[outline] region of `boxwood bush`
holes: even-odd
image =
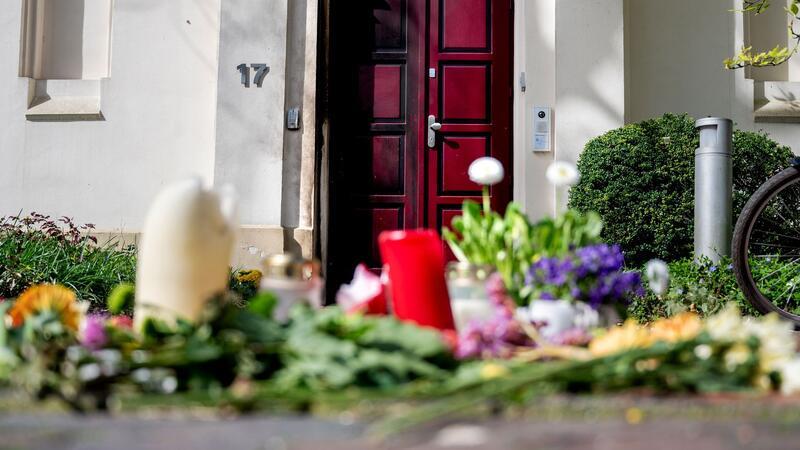
[[[582,211],[597,211],[601,216],[605,225],[602,236],[606,241],[620,243],[626,255],[626,263],[637,267],[653,257],[670,261],[691,255],[693,248],[694,184],[694,153],[699,144],[698,134],[694,127],[695,119],[686,115],[667,114],[662,117],[624,126],[591,140],[586,146],[578,162],[581,180],[570,192],[569,206]],[[765,134],[736,130],[733,139],[734,193],[734,220],[754,191],[773,174],[786,167],[793,155],[790,149],[771,140]]]

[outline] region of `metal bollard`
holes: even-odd
[[[695,154],[695,204],[694,247],[695,261],[705,256],[717,263],[722,256],[730,256],[731,252],[733,177],[731,152],[732,148],[732,120],[723,118],[710,117],[697,120],[696,126],[700,134],[700,144]]]

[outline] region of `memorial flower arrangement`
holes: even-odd
[[[23,295],[0,304],[0,384],[26,391],[35,398],[57,397],[78,411],[110,408],[211,407],[242,411],[258,410],[351,411],[380,419],[375,426],[379,432],[392,432],[453,413],[480,413],[489,403],[497,410],[520,405],[534,405],[537,397],[555,392],[580,393],[614,392],[632,390],[657,393],[780,392],[791,395],[800,391],[795,341],[791,325],[773,315],[751,320],[732,308],[705,320],[689,312],[645,326],[631,321],[591,335],[568,332],[557,342],[541,338],[536,328],[514,318],[515,305],[498,275],[488,282],[497,314],[490,321],[470,329],[456,341],[446,332],[399,321],[390,316],[369,316],[358,313],[349,314],[334,306],[315,311],[299,304],[284,324],[272,319],[275,297],[267,293],[258,294],[244,306],[233,296],[220,296],[208,302],[200,320],[171,323],[149,319],[138,330],[126,316],[87,314],[68,289],[58,286],[36,286]]]
[[[532,263],[539,257],[562,257],[576,249],[601,243],[602,222],[596,213],[583,214],[573,210],[569,210],[552,218],[546,218],[532,224],[518,203],[511,202],[503,215],[492,210],[490,199],[491,186],[500,182],[504,173],[499,161],[489,156],[476,160],[470,167],[470,179],[483,187],[482,205],[470,200],[463,202],[462,214],[453,219],[450,228],[445,227],[442,231],[442,236],[458,260],[475,264],[494,266],[501,275],[510,295],[520,305],[526,305],[531,299],[531,290],[521,291]],[[560,187],[567,186],[577,180],[576,169],[568,163],[556,162],[549,178],[554,185]]]
[[[595,214],[582,214],[571,210],[532,225],[517,204],[511,203],[503,216],[492,210],[490,199],[491,185],[500,182],[503,172],[495,167],[501,163],[491,158],[479,158],[471,167],[475,173],[488,176],[471,176],[472,181],[483,185],[483,208],[474,202],[464,201],[462,215],[452,219],[452,229],[443,228],[443,236],[458,259],[463,262],[494,267],[502,279],[507,293],[521,308],[513,313],[500,309],[496,316],[485,322],[472,324],[462,338],[466,342],[484,342],[482,350],[467,350],[463,354],[485,353],[490,347],[489,354],[508,354],[502,341],[514,339],[496,337],[503,330],[515,328],[505,325],[505,321],[518,321],[535,329],[547,343],[570,343],[587,342],[592,329],[601,325],[611,325],[620,317],[625,317],[627,303],[643,293],[639,273],[626,271],[620,247],[600,242],[601,222]],[[556,190],[571,187],[579,178],[575,165],[557,160],[548,170],[548,178]]]
[[[261,389],[287,401],[302,393],[330,393],[345,389],[376,389],[403,399],[403,386],[437,385],[454,395],[464,387],[450,386],[455,378],[471,386],[514,379],[514,389],[540,389],[540,383],[554,383],[560,391],[577,392],[645,388],[661,392],[709,392],[747,390],[783,390],[788,393],[796,392],[800,383],[791,368],[798,365],[792,326],[773,315],[757,319],[744,318],[734,307],[704,321],[691,312],[645,326],[630,321],[592,337],[586,346],[545,343],[533,330],[512,319],[513,304],[497,280],[494,287],[499,314],[489,325],[468,335],[453,348],[446,333],[385,317],[346,314],[335,306],[318,311],[298,306],[288,323],[278,323],[269,316],[274,297],[263,293],[243,308],[220,297],[210,302],[198,323],[179,321],[173,325],[149,319],[139,331],[125,317],[85,314],[67,288],[56,286],[35,286],[17,299],[0,304],[0,382],[23,388],[37,397],[55,396],[80,409],[104,407],[111,396],[134,392],[168,394],[179,392],[241,392],[241,386],[261,386],[238,398],[238,402],[259,401]],[[502,375],[485,368],[488,363],[503,367]]]
[[[800,394],[800,377],[795,370],[800,366],[791,325],[774,315],[756,319],[744,317],[733,307],[705,321],[695,314],[689,312],[645,326],[629,321],[594,337],[588,347],[562,347],[559,352],[548,351],[549,361],[529,363],[541,359],[543,348],[518,353],[514,359],[506,361],[489,360],[470,370],[478,374],[480,380],[451,390],[444,396],[432,399],[414,411],[389,418],[377,425],[380,432],[396,432],[435,418],[456,414],[463,416],[471,411],[478,413],[490,405],[495,408],[506,406],[535,408],[540,397],[557,392],[598,394],[625,391],[656,394],[699,394],[729,392],[771,392],[779,389],[786,395]]]
[[[623,303],[642,289],[639,275],[625,272],[621,249],[598,241],[600,225],[593,218],[568,211],[559,218],[534,225],[512,204],[503,217],[490,209],[487,187],[503,175],[490,160],[472,178],[486,184],[483,209],[470,201],[446,238],[455,254],[469,261],[492,264],[497,270],[486,286],[493,313],[484,320],[472,322],[458,335],[446,325],[439,329],[421,326],[385,314],[388,304],[381,280],[362,267],[361,276],[342,293],[351,306],[315,308],[296,303],[287,320],[276,320],[279,298],[268,292],[256,292],[260,272],[238,272],[233,279],[249,288],[234,292],[223,277],[213,299],[195,295],[191,318],[173,311],[164,316],[141,296],[141,285],[122,285],[110,294],[106,315],[89,314],[70,289],[55,285],[38,285],[0,304],[0,383],[27,392],[37,399],[55,397],[79,411],[125,407],[203,406],[243,412],[252,410],[357,411],[368,408],[379,432],[391,432],[448,415],[535,405],[538,397],[556,392],[583,393],[631,391],[659,393],[768,392],[800,393],[799,359],[791,326],[773,315],[751,320],[732,308],[704,320],[690,312],[644,326],[630,320],[605,328],[578,320],[576,309],[567,308],[542,320],[533,314],[535,305],[583,305],[584,313]],[[655,261],[646,271],[651,289],[667,290],[669,271]],[[170,306],[171,296],[184,293],[159,273],[151,272],[168,290],[151,290],[163,296],[160,307]],[[137,321],[119,313],[130,310],[133,301]]]
[[[335,306],[318,312],[299,304],[288,322],[280,323],[272,318],[276,298],[270,294],[258,294],[243,307],[234,294],[221,296],[208,302],[200,320],[194,323],[180,319],[174,323],[149,318],[136,330],[128,317],[87,314],[69,289],[61,286],[44,285],[31,288],[18,299],[0,304],[0,383],[17,387],[37,398],[58,397],[77,410],[104,409],[110,397],[127,394],[220,393],[258,381],[268,381],[271,389],[282,392],[287,401],[306,392],[326,392],[351,387],[389,389],[418,380],[441,381],[458,365],[448,344],[439,332],[390,318],[346,314]]]

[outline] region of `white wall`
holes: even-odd
[[[106,120],[90,122],[26,122],[29,80],[18,76],[21,16],[19,7],[0,8],[0,73],[0,214],[13,214],[21,210],[73,216],[80,222],[92,222],[102,229],[138,230],[147,207],[153,196],[166,182],[192,175],[200,176],[210,183],[213,179],[216,93],[220,0],[140,0],[114,2],[110,77],[102,82],[101,107]]]
[[[628,59],[628,97],[626,118],[628,122],[636,122],[658,116],[666,112],[687,113],[695,117],[714,116],[730,117],[731,113],[733,89],[733,73],[723,67],[722,60],[731,56],[733,51],[731,2],[727,0],[628,0],[626,4]]]
[[[281,220],[281,200],[285,87],[287,28],[287,0],[239,0],[235,2],[223,2],[219,74],[219,101],[217,107],[217,135],[216,142],[215,181],[220,184],[230,184],[235,187],[242,203],[241,218],[243,224],[266,224],[279,225]],[[255,72],[251,69],[251,87],[245,88],[241,83],[241,73],[235,68],[242,63],[248,64],[259,63],[268,64],[270,70],[259,89],[253,82]]]
[[[544,175],[546,168],[554,159],[554,152],[538,153],[532,151],[533,134],[532,130],[533,110],[534,106],[547,106],[554,108],[556,104],[556,68],[555,43],[556,39],[555,22],[556,9],[555,2],[551,0],[530,0],[515,3],[515,27],[514,48],[515,52],[514,101],[514,200],[520,203],[531,217],[537,219],[551,214],[554,209],[554,198],[552,189]],[[525,71],[525,92],[521,91],[520,76]],[[551,148],[554,149],[554,133],[551,133]]]
[[[609,130],[623,125],[625,113],[625,57],[623,0],[558,0],[556,12],[556,159],[575,162],[589,140]],[[568,197],[564,194],[559,197],[562,207]]]
[[[110,22],[112,0],[45,0],[40,3],[44,8],[43,12],[41,61],[43,62],[40,73],[35,74],[37,78],[62,79],[100,79],[108,76]]]
[[[788,40],[787,31],[788,15],[782,6],[786,6],[790,0],[783,0],[783,4],[779,0],[771,2],[772,6],[759,15],[749,14],[744,18],[745,28],[745,39],[748,47],[752,46],[753,52],[769,51],[779,44],[787,45]],[[791,64],[783,64],[779,66],[747,69],[750,77],[756,80],[767,80],[772,81],[789,79],[789,71]],[[722,36],[729,39],[732,35],[728,32]]]
[[[628,87],[626,120],[630,122],[658,116],[666,112],[686,112],[695,117],[711,115],[732,118],[739,129],[764,130],[775,140],[791,147],[796,153],[800,152],[800,123],[756,122],[754,114],[754,83],[745,70],[725,70],[721,61],[731,56],[745,43],[746,25],[744,16],[730,11],[741,8],[742,0],[627,0]],[[782,13],[780,2],[773,2],[772,9]],[[760,78],[770,75],[763,73],[755,77]],[[779,77],[784,75],[772,73]]]
[[[554,214],[557,196],[543,175],[547,167],[553,160],[576,161],[588,140],[609,130],[623,125],[625,112],[625,65],[623,0],[517,0],[515,12],[515,110],[514,114],[515,150],[515,199],[523,204],[527,213],[534,219]],[[548,106],[553,108],[554,123],[552,149],[550,153],[533,153],[532,148],[532,106]],[[525,93],[520,93],[517,81],[522,70],[526,73],[527,88]],[[566,195],[561,192],[557,199],[562,204],[566,201]]]

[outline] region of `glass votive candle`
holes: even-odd
[[[262,263],[263,273],[260,289],[275,294],[278,300],[274,314],[275,320],[284,321],[288,318],[289,312],[293,305],[304,302],[315,308],[321,308],[324,282],[320,275],[320,263],[316,260],[305,259],[289,254],[278,254],[265,258]]]
[[[450,262],[447,267],[447,285],[451,302],[451,307],[456,327],[459,332],[463,331],[470,322],[488,320],[494,313],[494,309],[488,297],[486,289],[486,281],[495,269],[489,265],[479,265],[466,262]]]

